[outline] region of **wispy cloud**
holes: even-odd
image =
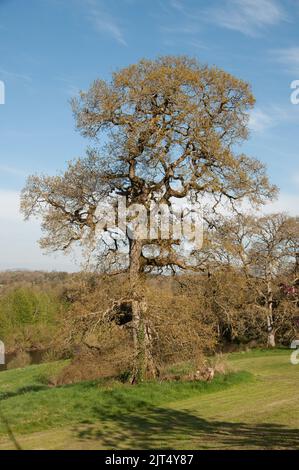
[[[203,23],[213,23],[225,28],[237,31],[252,37],[258,36],[265,31],[267,27],[276,25],[288,19],[287,14],[279,0],[226,0],[219,2],[217,6],[212,5],[208,7],[195,6],[188,0],[169,0],[168,4],[177,14],[179,13],[184,20],[183,26],[181,25],[176,28],[178,33],[182,32],[191,34],[199,30]],[[167,32],[167,27],[163,29]]]
[[[262,108],[258,107],[253,110],[250,115],[249,126],[250,130],[257,133],[263,133],[268,130],[282,125],[287,124],[299,125],[299,116],[297,106],[291,105],[287,106],[270,105]]]
[[[27,175],[27,174],[28,173],[21,169],[5,165],[0,165],[0,174],[2,173],[14,176],[19,176],[23,177]]]
[[[195,39],[191,39],[184,42],[188,45],[196,49],[207,49],[207,46],[202,43],[201,41]]]
[[[186,7],[182,0],[170,0],[170,6],[176,10],[184,14],[188,13],[187,12]]]
[[[183,34],[190,35],[198,33],[199,29],[198,24],[186,24],[184,25],[180,24],[176,24],[178,25],[166,26],[161,26],[160,28],[161,32],[169,34]]]
[[[271,52],[277,62],[285,66],[287,71],[290,73],[295,74],[293,73],[298,74],[299,72],[299,47],[291,47],[287,48],[279,49]]]
[[[101,2],[94,0],[84,0],[85,3],[88,9],[88,16],[97,31],[102,34],[107,34],[120,44],[127,47],[127,43],[125,39],[119,23],[118,19],[108,12]]]
[[[70,79],[62,77],[55,77],[54,79],[57,81],[62,83],[63,84],[65,93],[69,96],[72,97],[79,95],[80,91],[80,88],[76,85],[72,79]]]
[[[15,221],[20,220],[19,205],[19,195],[16,191],[6,190],[0,189],[0,202],[1,200],[0,209],[0,221],[7,220],[5,221],[13,220]]]
[[[299,189],[299,171],[298,171],[294,173],[293,176],[293,181],[298,187]]]
[[[5,190],[0,188],[0,222],[2,230],[0,232],[0,269],[40,269],[52,271],[57,270],[78,271],[79,264],[82,260],[77,253],[72,256],[54,255],[44,255],[39,247],[37,242],[41,235],[40,225],[38,221],[33,220],[28,222],[24,222],[19,210],[20,198],[20,194],[16,191]],[[78,259],[79,262],[72,261]]]
[[[274,26],[287,19],[287,15],[280,3],[276,0],[226,0],[221,7],[212,7],[207,12],[207,16],[209,20],[225,28],[237,31],[250,36],[259,36],[267,26]]]
[[[12,71],[9,71],[4,69],[0,69],[0,77],[3,77],[7,79],[20,80],[30,83],[32,82],[32,78],[30,75],[17,73]]]
[[[255,108],[250,114],[249,127],[253,132],[261,133],[270,128],[274,126],[274,121],[272,116],[266,112],[259,108]]]
[[[195,6],[194,3],[189,0],[169,0],[169,3],[163,5],[165,10],[169,13],[174,11],[176,15],[180,14],[180,21],[182,18],[187,19],[193,22],[193,27],[198,29],[200,21],[203,17],[203,8],[199,6]]]
[[[185,46],[190,47],[194,49],[202,50],[207,49],[207,46],[206,46],[200,41],[191,38],[190,40],[186,39],[178,38],[174,36],[170,37],[168,37],[163,40],[163,45],[169,48],[177,49],[178,43]]]
[[[277,200],[264,206],[262,210],[263,213],[268,213],[285,212],[292,216],[298,216],[299,198],[298,194],[289,193],[281,192]]]
[[[164,12],[164,24],[160,25],[160,31],[165,37],[163,44],[174,47],[179,43],[199,49],[207,48],[197,37],[202,30],[202,26],[200,14],[200,9],[180,0],[170,0],[166,3],[163,3],[162,8]],[[161,17],[157,17],[159,22],[161,21]]]

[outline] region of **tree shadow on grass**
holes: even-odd
[[[105,407],[101,408],[95,407],[95,413],[99,421],[96,425],[88,426],[76,430],[77,437],[82,440],[99,440],[99,446],[110,449],[122,449],[126,448],[133,449],[178,449],[182,448],[197,449],[213,448],[232,449],[299,449],[299,431],[277,424],[252,424],[217,421],[209,421],[184,410],[180,411],[156,407],[147,406],[135,412],[116,413]]]
[[[43,391],[49,389],[49,387],[45,385],[30,385],[22,387],[14,391],[0,392],[0,400],[4,400],[29,393],[34,392],[38,392]]]

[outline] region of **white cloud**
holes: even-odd
[[[273,51],[276,61],[285,66],[286,66],[286,71],[292,74],[299,74],[299,47],[290,47],[288,48],[280,49]]]
[[[14,191],[0,190],[0,268],[1,270],[10,269],[24,269],[57,271],[61,270],[66,271],[77,271],[79,267],[73,262],[71,256],[67,257],[63,255],[44,255],[38,245],[38,240],[41,235],[39,224],[37,221],[24,222],[19,211],[19,193]]]
[[[233,30],[238,31],[246,35],[252,36],[256,36],[263,32],[264,28],[270,26],[274,26],[287,19],[286,14],[280,4],[277,0],[226,0],[223,6],[209,9],[208,12],[208,16],[209,20],[215,22],[221,26]]]
[[[258,133],[262,133],[268,130],[277,126],[285,123],[294,124],[299,124],[299,118],[298,107],[291,105],[290,101],[290,105],[285,107],[274,105],[270,105],[262,108],[258,107],[253,110],[250,114],[249,127],[251,131]]]
[[[30,83],[32,82],[32,78],[30,75],[17,73],[15,72],[2,69],[0,69],[0,76],[1,76],[8,79],[16,80],[20,80]]]
[[[296,193],[289,193],[282,191],[275,200],[259,206],[253,206],[248,200],[244,200],[237,208],[244,213],[253,213],[258,216],[261,216],[266,214],[277,213],[281,212],[289,214],[291,216],[299,216],[299,195]],[[232,215],[231,207],[228,201],[226,201],[219,205],[217,210],[224,215]]]
[[[168,26],[163,26],[160,28],[161,32],[171,34],[193,35],[198,33],[199,29],[198,24],[186,24],[184,25],[180,24],[178,25]]]
[[[0,217],[1,223],[5,221],[11,220],[16,221],[19,219],[20,215],[18,214],[19,202],[19,196],[17,192],[5,190],[0,190]]]
[[[250,113],[249,127],[252,131],[260,133],[270,128],[274,125],[274,121],[272,117],[260,108],[256,108]]]
[[[28,173],[23,170],[5,165],[0,165],[0,173],[4,173],[15,176],[19,176],[23,177],[27,175]]]
[[[199,21],[205,21],[209,23],[215,23],[220,26],[229,29],[240,32],[253,37],[258,36],[265,31],[267,27],[274,26],[289,19],[279,0],[227,0],[219,2],[217,6],[211,6],[203,8],[199,7],[193,7],[188,1],[176,0],[170,0],[168,5],[188,21],[188,24],[183,26],[184,32],[192,34],[195,30],[199,30]],[[180,28],[178,25],[178,32]]]
[[[183,44],[198,49],[206,49],[206,47],[201,40],[198,40],[198,35],[202,28],[201,22],[202,16],[200,9],[191,7],[179,0],[170,0],[169,4],[163,4],[164,10],[164,23],[160,27],[160,31],[165,35],[167,35],[163,42],[167,46],[175,47],[179,44]],[[175,9],[175,16],[176,20],[172,23],[171,22],[172,13],[171,9]],[[157,21],[161,22],[161,13],[159,17],[157,15]]]
[[[293,181],[298,187],[299,189],[299,171],[297,171],[294,175],[293,173],[293,178],[292,176]]]
[[[104,8],[101,3],[94,0],[86,0],[86,4],[89,11],[88,15],[90,20],[93,24],[96,30],[100,33],[106,34],[112,37],[116,41],[123,46],[127,46],[123,33],[118,23],[120,22],[115,18],[108,12]]]
[[[75,85],[73,80],[71,79],[60,77],[55,77],[54,79],[59,82],[61,82],[64,86],[64,90],[67,95],[71,97],[78,96],[80,92],[80,88],[76,85]]]
[[[263,213],[268,213],[285,212],[292,216],[299,216],[299,195],[283,192],[281,192],[277,201],[272,202],[264,206],[262,210]]]
[[[182,1],[180,0],[170,0],[170,6],[176,10],[184,14],[186,13],[186,10],[184,5]]]

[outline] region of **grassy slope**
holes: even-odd
[[[44,375],[62,367],[62,363],[30,367],[22,370],[0,373],[1,410],[23,448],[168,448],[204,449],[209,448],[286,448],[299,449],[299,434],[297,430],[299,419],[299,392],[298,388],[299,368],[289,363],[289,351],[256,352],[231,355],[230,361],[234,369],[247,371],[254,375],[240,373],[220,378],[211,384],[178,383],[146,384],[137,387],[110,385],[102,383],[83,383],[73,386],[48,389],[42,385]],[[2,423],[0,427],[0,448],[13,447],[5,435],[5,427]]]

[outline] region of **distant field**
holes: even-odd
[[[289,361],[290,352],[286,350],[277,350],[230,354],[229,359],[233,372],[225,376],[218,377],[211,383],[152,383],[135,386],[121,385],[99,381],[55,388],[50,388],[46,385],[48,377],[64,366],[63,362],[35,366],[0,373],[0,407],[2,418],[0,425],[0,449],[14,448],[12,437],[7,438],[8,430],[12,431],[20,447],[28,449],[154,449],[299,449],[299,433],[297,429],[299,421],[299,366],[292,366]]]

